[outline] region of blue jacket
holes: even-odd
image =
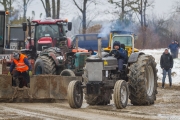
[[[27,58],[24,58],[24,62],[28,67],[30,72],[31,69],[31,66]],[[12,72],[16,65],[15,66],[14,60],[11,64],[10,68],[10,72]]]
[[[124,59],[122,60],[126,61],[127,57],[126,51],[124,49],[120,48],[118,51],[120,52],[118,53],[114,53],[117,52],[112,50],[109,55],[112,56],[112,54],[115,54],[115,57],[118,59]]]
[[[119,49],[120,55],[119,59],[121,59],[125,60],[127,55],[126,54],[125,50],[121,48]]]
[[[172,52],[176,52],[177,48],[178,50],[178,46],[175,42],[174,45],[172,42],[169,46],[170,51]]]

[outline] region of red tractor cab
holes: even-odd
[[[56,47],[60,48],[61,45],[62,47],[62,42],[63,40],[63,45],[64,47],[64,43],[69,49],[70,47],[71,41],[70,39],[66,37],[66,32],[71,30],[72,26],[72,23],[67,21],[67,19],[63,20],[62,19],[58,19],[46,18],[47,19],[39,20],[32,20],[31,23],[28,19],[28,25],[27,23],[23,23],[23,30],[26,31],[28,26],[28,35],[29,35],[28,39],[26,43],[26,49],[30,49],[34,51],[30,53],[36,53],[50,47]],[[32,28],[33,30],[30,29]],[[36,56],[37,58],[37,53]]]

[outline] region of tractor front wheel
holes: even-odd
[[[121,109],[126,107],[127,106],[128,98],[128,89],[126,81],[122,80],[118,80],[115,84],[114,89],[114,103],[117,109]]]
[[[71,108],[80,108],[82,106],[83,98],[83,93],[81,85],[81,82],[76,80],[72,81],[71,81],[68,86],[68,92],[67,90],[68,96],[68,102]]]

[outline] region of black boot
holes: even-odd
[[[170,81],[170,89],[172,87],[172,83]]]
[[[164,90],[164,83],[162,83],[162,87]]]

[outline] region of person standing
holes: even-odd
[[[13,62],[11,63],[10,70],[8,74],[8,75],[12,75],[12,73],[14,68],[16,69],[13,74],[13,78],[16,78],[21,75],[24,79],[26,81],[26,85],[24,86],[29,87],[30,80],[30,76],[32,76],[32,72],[31,68],[32,69],[30,64],[28,60],[26,55],[19,53],[15,52],[14,54],[13,52]],[[14,80],[13,82],[13,86],[18,86],[15,82]]]
[[[179,42],[175,40],[175,42],[177,45],[176,58],[178,58],[179,49],[180,45],[179,47]]]
[[[171,54],[174,60],[175,57],[176,59],[176,54],[178,47],[174,40],[173,40],[171,44],[169,46],[170,52],[171,50]]]
[[[165,49],[164,53],[161,55],[160,64],[161,67],[163,71],[162,86],[163,89],[165,84],[166,73],[168,73],[169,80],[169,84],[170,88],[172,85],[171,70],[173,67],[173,59],[168,50],[169,49]]]

